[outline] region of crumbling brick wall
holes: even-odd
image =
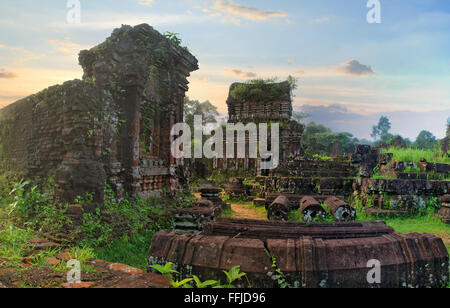
[[[22,172],[28,177],[38,177],[42,179],[55,174],[57,195],[63,200],[70,202],[77,196],[88,192],[93,193],[97,202],[102,202],[105,184],[109,184],[119,194],[123,191],[133,198],[140,194],[145,197],[160,193],[164,189],[174,192],[179,188],[177,170],[182,164],[182,160],[175,160],[170,154],[170,133],[172,125],[183,120],[183,104],[188,85],[187,76],[198,68],[197,61],[187,50],[175,44],[148,25],[144,24],[135,27],[125,26],[115,30],[105,42],[89,50],[80,51],[79,61],[84,71],[83,80],[74,80],[48,89],[19,101],[0,110],[0,154],[4,166]]]
[[[103,196],[101,188],[105,181],[105,174],[100,161],[101,145],[95,136],[89,134],[92,129],[93,119],[88,116],[98,109],[99,102],[98,91],[93,85],[80,80],[73,80],[60,85],[51,87],[34,95],[28,97],[6,107],[0,111],[0,141],[4,163],[3,170],[10,169],[20,171],[25,177],[37,177],[44,179],[54,175],[58,185],[57,190],[61,198],[66,200],[89,191],[95,194],[100,200]]]

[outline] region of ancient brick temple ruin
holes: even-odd
[[[102,202],[105,184],[109,184],[118,193],[124,192],[133,197],[139,195],[146,197],[160,193],[164,189],[174,192],[178,189],[182,161],[170,157],[170,132],[173,124],[183,120],[183,104],[188,85],[187,76],[198,68],[197,59],[185,49],[175,44],[145,23],[136,27],[124,26],[115,30],[105,42],[91,49],[80,51],[79,61],[84,71],[83,79],[70,81],[50,88],[16,102],[0,110],[0,160],[5,168],[21,171],[26,177],[54,178],[56,182],[56,193],[62,200],[70,202],[76,197],[89,192],[95,194],[95,201]]]
[[[241,123],[245,125],[252,123],[258,124],[263,123],[272,124],[270,123],[280,123],[280,161],[287,161],[303,154],[301,143],[301,139],[304,129],[303,125],[291,119],[293,111],[291,93],[291,84],[287,81],[279,83],[235,83],[231,85],[227,101],[229,118],[228,123],[236,124]],[[255,159],[249,157],[249,150],[250,142],[248,133],[246,133],[245,141],[246,149],[246,157],[234,159],[220,159],[216,162],[219,170],[254,171],[254,174],[260,174],[266,172],[259,169],[261,156]],[[237,158],[237,136],[236,134],[234,149]],[[269,148],[271,142],[270,127],[268,133],[268,140]],[[224,141],[224,151],[226,151],[227,144]]]

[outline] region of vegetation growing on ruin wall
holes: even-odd
[[[450,164],[450,158],[448,155],[444,155],[437,150],[426,149],[406,148],[405,149],[392,147],[391,148],[382,150],[382,153],[393,153],[393,161],[400,162],[420,162],[423,157],[427,162],[433,163],[437,163]]]
[[[275,78],[271,78],[269,79],[256,79],[245,82],[247,83],[242,83],[236,84],[230,93],[231,98],[237,101],[246,102],[259,102],[282,101],[290,100],[291,85],[289,82],[283,83],[276,83],[277,79]]]

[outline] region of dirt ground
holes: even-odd
[[[67,273],[58,271],[49,266],[26,266],[23,263],[20,269],[16,268],[4,268],[0,267],[0,288],[166,288],[170,286],[169,278],[151,273],[144,273],[140,270],[121,264],[115,264],[100,260],[93,260],[88,263],[92,266],[91,272],[81,272],[82,283],[67,283]]]
[[[242,204],[239,204],[231,203],[231,206],[233,213],[232,217],[235,218],[248,219],[263,220],[267,220],[267,217],[262,213],[255,211],[256,210],[246,208],[246,206]]]

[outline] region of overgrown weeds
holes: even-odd
[[[222,284],[220,280],[208,280],[202,282],[198,276],[194,275],[190,278],[187,278],[181,281],[176,281],[173,275],[180,274],[175,268],[175,264],[171,262],[167,262],[164,266],[159,264],[151,265],[150,268],[164,276],[170,278],[172,286],[176,288],[197,288],[201,289],[208,288],[235,288],[234,283],[239,280],[246,276],[246,273],[241,272],[239,265],[232,268],[228,271],[222,271],[225,275],[226,279],[226,283]]]
[[[393,153],[393,161],[402,162],[419,162],[423,158],[428,162],[435,163],[439,163],[450,164],[450,157],[447,155],[443,155],[438,149],[434,150],[430,150],[410,148],[404,148],[406,149],[392,147],[386,150],[382,150],[382,153]]]

